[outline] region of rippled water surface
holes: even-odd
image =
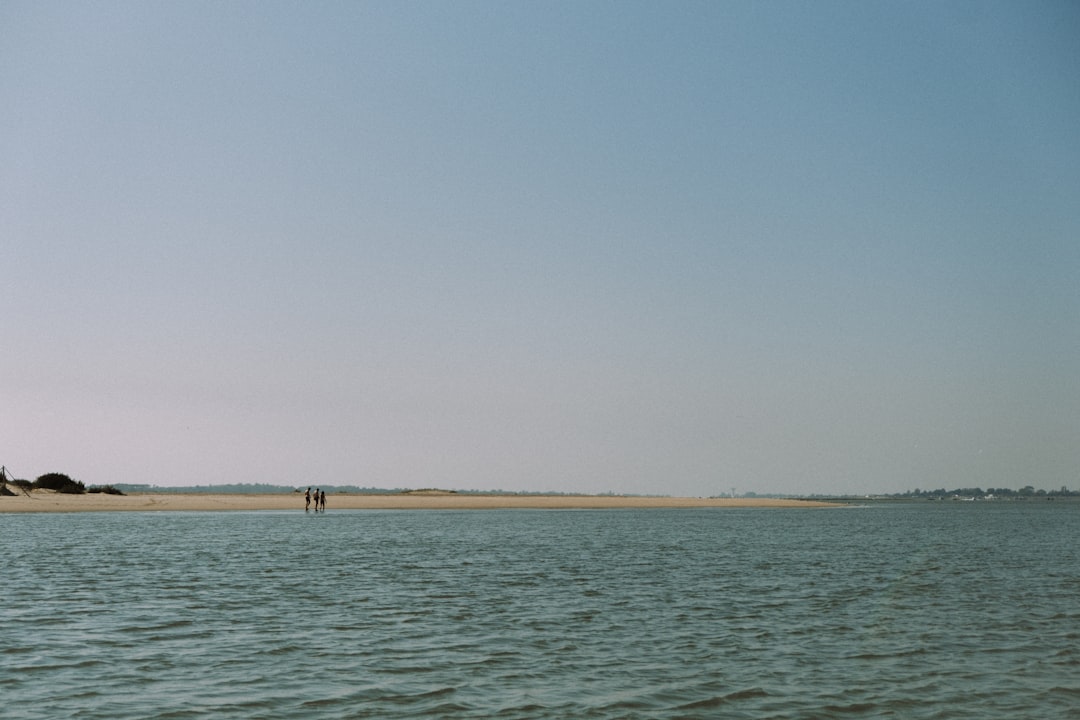
[[[878,506],[860,508],[552,511],[342,511],[325,513],[112,513],[56,515],[1,515],[0,716],[7,718],[656,718],[1080,718],[1080,504],[1032,502]]]

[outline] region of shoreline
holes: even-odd
[[[808,500],[761,498],[694,498],[606,495],[481,495],[448,493],[442,494],[344,494],[327,494],[327,510],[470,510],[497,509],[602,509],[665,508],[747,508],[809,508],[842,507],[841,503]],[[227,494],[197,493],[134,493],[122,496],[100,493],[73,495],[36,490],[28,496],[22,494],[0,497],[0,513],[46,513],[156,511],[304,511],[303,493]]]

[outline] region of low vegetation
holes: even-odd
[[[74,480],[67,475],[62,473],[47,473],[38,477],[33,484],[34,488],[53,490],[59,493],[70,494],[82,494],[86,493],[86,487],[82,482]]]
[[[126,495],[123,491],[111,485],[105,485],[103,486],[90,486],[87,490],[88,493],[98,493],[114,495]]]

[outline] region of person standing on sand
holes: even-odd
[[[326,500],[325,491],[321,491],[319,495],[319,502],[321,506],[322,511],[325,512],[326,506]]]
[[[305,512],[309,511],[311,500],[311,489],[309,485],[305,494]]]
[[[320,491],[317,487],[314,494],[315,506],[315,511],[318,512],[319,510],[319,499]]]

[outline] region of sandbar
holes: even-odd
[[[751,507],[771,508],[818,507],[836,507],[836,503],[795,499],[757,498],[703,498],[615,495],[540,495],[445,493],[404,493],[382,494],[336,493],[327,495],[327,510],[386,510],[577,509]],[[290,510],[304,512],[304,493],[207,494],[155,492],[118,495],[99,493],[76,495],[36,490],[31,493],[0,497],[0,513],[156,511],[245,511]]]

